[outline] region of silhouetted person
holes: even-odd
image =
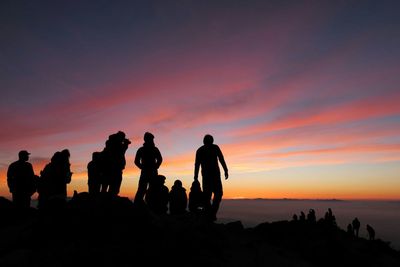
[[[352,221],[352,223],[353,229],[356,237],[360,237],[359,236],[360,222],[357,217]]]
[[[306,219],[305,213],[302,211],[301,211],[299,219],[301,221],[305,221]]]
[[[40,182],[39,187],[39,207],[43,208],[49,204],[49,202],[55,203],[58,205],[62,205],[66,203],[67,191],[67,186],[71,181],[72,173],[70,169],[70,164],[69,160],[70,156],[70,153],[68,149],[64,149],[64,150],[56,152],[52,157],[50,162],[45,167],[41,172]]]
[[[295,213],[292,217],[293,222],[294,221],[298,221],[298,217]]]
[[[354,236],[354,232],[352,224],[349,223],[347,226],[347,232],[350,236]]]
[[[158,214],[166,214],[168,209],[169,193],[168,187],[164,185],[166,178],[165,176],[161,175],[157,175],[157,176],[153,178],[153,180],[148,189],[145,196],[145,200],[148,207],[154,212]]]
[[[58,181],[59,185],[59,191],[56,192],[56,194],[60,194],[60,197],[66,199],[67,195],[67,184],[71,183],[72,173],[70,167],[71,166],[70,161],[70,153],[68,149],[65,149],[61,151],[60,158],[60,167],[61,167],[59,179]]]
[[[369,239],[370,240],[375,240],[375,231],[368,223],[366,227],[368,233]]]
[[[335,216],[334,216],[332,211],[330,207],[327,212],[325,214],[325,218],[324,218],[326,223],[330,225],[336,226],[336,220]]]
[[[204,195],[202,191],[200,183],[198,180],[194,180],[190,189],[189,196],[189,211],[196,213],[197,213],[203,210],[204,206]]]
[[[224,157],[218,145],[213,144],[214,140],[211,135],[208,134],[204,136],[203,143],[205,144],[199,148],[196,153],[195,166],[194,176],[194,180],[198,180],[198,173],[201,166],[202,180],[202,184],[205,201],[205,211],[207,215],[213,222],[217,219],[216,217],[223,194],[223,190],[222,186],[220,170],[219,166],[218,161],[220,162],[224,170],[225,179],[228,179],[228,169],[224,159]],[[211,202],[212,194],[213,195],[212,204]]]
[[[169,208],[170,214],[174,215],[177,214],[184,214],[186,211],[188,199],[187,200],[186,189],[182,186],[182,182],[180,180],[176,180],[173,185],[169,194]]]
[[[101,155],[103,179],[102,182],[102,192],[108,192],[113,195],[118,195],[119,193],[122,180],[123,171],[126,165],[125,153],[131,143],[130,139],[127,139],[125,133],[119,130],[117,133],[110,135],[103,150]]]
[[[12,194],[12,198],[13,202],[17,207],[24,208],[29,208],[31,201],[31,197],[36,190],[35,177],[32,165],[28,162],[30,153],[24,150],[21,150],[18,155],[19,159],[11,164],[8,168],[7,175],[7,182],[9,189]]]
[[[87,167],[88,173],[88,190],[90,194],[96,194],[100,193],[100,191],[102,183],[103,173],[102,175],[101,157],[101,153],[99,152],[93,152],[92,155],[92,160],[88,163]]]
[[[314,209],[310,209],[308,214],[307,217],[307,221],[313,223],[317,222],[316,221],[316,216],[315,211]]]
[[[136,193],[134,202],[138,204],[143,203],[143,198],[146,192],[147,188],[153,181],[158,174],[158,169],[163,161],[161,154],[159,150],[155,145],[154,140],[154,135],[148,132],[144,133],[144,142],[143,146],[138,149],[135,158],[134,162],[137,167],[141,170],[141,174],[139,179],[138,188]]]

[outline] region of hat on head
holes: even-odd
[[[19,156],[30,155],[30,153],[29,152],[25,150],[21,150],[18,154]]]

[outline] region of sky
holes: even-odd
[[[224,198],[287,198],[400,199],[400,30],[399,1],[173,1],[5,1],[0,2],[0,195],[10,197],[5,179],[8,165],[17,159],[18,151],[24,149],[30,151],[35,173],[39,174],[55,152],[67,148],[71,151],[72,182],[68,186],[68,193],[87,191],[87,165],[93,152],[102,150],[109,135],[121,130],[133,141],[126,153],[127,165],[123,174],[121,195],[131,197],[135,194],[140,172],[133,162],[136,151],[143,143],[143,135],[147,130],[153,133],[164,160],[159,172],[167,177],[166,184],[170,189],[175,179],[180,179],[188,192],[193,178],[195,154],[206,134],[211,134],[223,153],[229,169],[229,179],[223,182]]]

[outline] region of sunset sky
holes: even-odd
[[[193,178],[195,152],[206,133],[212,134],[223,152],[230,172],[230,178],[223,182],[225,198],[330,198],[353,199],[400,199],[400,1],[144,1],[5,1],[0,2],[0,195],[9,197],[6,179],[7,166],[17,159],[18,150],[25,149],[31,152],[31,162],[38,175],[55,151],[70,149],[73,177],[67,191],[87,191],[86,167],[93,151],[101,151],[109,135],[122,129],[133,142],[126,153],[127,167],[124,171],[121,195],[134,197],[140,172],[133,164],[134,155],[143,142],[143,133],[150,130],[155,136],[155,142],[165,159],[159,171],[167,177],[166,185],[170,188],[175,179],[181,179],[188,192]]]

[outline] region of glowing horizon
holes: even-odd
[[[230,178],[223,182],[225,198],[400,199],[400,78],[399,74],[400,48],[398,3],[378,3],[374,1],[339,3],[249,1],[249,3],[226,3],[222,1],[134,3],[52,3],[3,4],[1,10],[4,41],[0,45],[0,76],[2,92],[0,104],[0,196],[9,196],[5,174],[10,163],[16,160],[18,151],[24,149],[30,151],[35,173],[39,174],[54,152],[67,148],[71,151],[72,181],[68,188],[69,196],[75,191],[86,191],[86,167],[93,151],[101,151],[108,136],[122,129],[133,142],[126,153],[127,162],[120,195],[134,197],[140,172],[132,163],[136,151],[142,144],[143,132],[151,131],[165,161],[159,171],[167,177],[166,185],[170,188],[175,179],[181,179],[188,192],[193,176],[195,150],[201,145],[204,134],[210,133],[222,150],[229,168]]]

